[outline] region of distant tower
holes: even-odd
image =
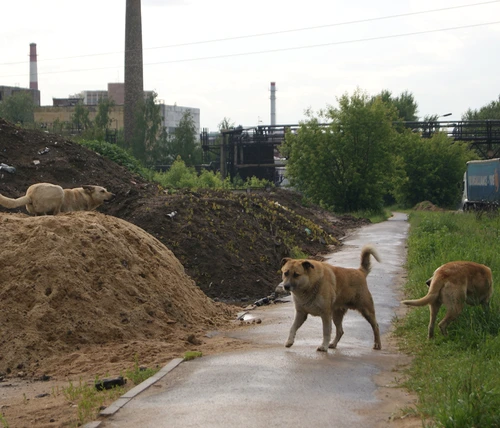
[[[38,90],[38,86],[37,65],[37,61],[36,44],[31,42],[30,47],[30,83],[29,88],[31,89]]]
[[[141,0],[126,0],[125,46],[124,102],[124,137],[126,147],[131,148],[136,126],[136,113],[140,103],[144,100],[143,79],[143,60],[142,37],[141,10]]]
[[[270,97],[271,103],[271,109],[270,122],[271,126],[276,124],[276,87],[275,82],[271,82],[271,86],[270,91],[271,93]]]

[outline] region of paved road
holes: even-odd
[[[378,351],[372,350],[373,336],[370,326],[357,312],[349,311],[344,320],[344,335],[337,348],[326,353],[315,351],[322,339],[321,319],[310,316],[297,334],[295,343],[290,349],[284,346],[294,313],[292,302],[257,309],[251,313],[263,322],[231,335],[255,343],[255,349],[205,357],[182,363],[151,387],[134,397],[116,413],[101,423],[101,427],[169,427],[174,428],[205,427],[300,427],[323,426],[340,428],[347,427],[373,427],[380,423],[366,410],[376,408],[380,403],[376,397],[377,387],[373,378],[396,356],[386,350]],[[382,335],[389,330],[396,309],[399,305],[397,290],[398,281],[403,272],[408,225],[405,214],[395,214],[389,221],[361,228],[345,241],[342,250],[327,257],[330,263],[347,267],[358,267],[361,247],[367,243],[374,243],[382,258],[382,264],[372,259],[373,270],[368,277],[368,284],[374,298],[378,322]]]

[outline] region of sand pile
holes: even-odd
[[[55,216],[31,217],[21,214],[0,214],[0,303],[0,372],[11,373],[43,367],[45,360],[74,352],[83,347],[125,343],[137,340],[169,341],[189,333],[222,325],[234,318],[233,308],[213,301],[206,296],[185,273],[182,265],[167,247],[139,227],[118,218],[94,212],[78,212]]]

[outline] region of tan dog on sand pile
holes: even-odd
[[[379,255],[371,245],[365,245],[361,252],[361,263],[359,269],[336,267],[327,263],[303,259],[297,260],[286,258],[282,260],[282,285],[284,289],[292,293],[295,309],[295,317],[285,346],[289,348],[293,345],[297,330],[301,327],[308,315],[321,316],[323,328],[323,342],[316,350],[326,352],[329,348],[335,348],[344,333],[342,325],[343,318],[348,309],[354,309],[359,311],[372,327],[374,335],[374,344],[373,349],[381,350],[381,345],[379,329],[376,319],[373,299],[367,285],[366,278],[371,269],[370,255],[380,262]],[[332,319],[336,328],[336,336],[331,344]]]
[[[65,212],[87,210],[92,210],[98,207],[104,202],[112,199],[114,194],[99,186],[86,185],[82,187],[70,189],[63,189],[61,186],[48,183],[37,183],[28,188],[26,195],[16,199],[11,199],[0,194],[0,205],[10,209],[19,207],[25,205],[29,214],[39,215],[52,214],[57,214],[60,212]]]
[[[428,338],[433,338],[436,319],[439,309],[443,304],[447,310],[443,319],[438,325],[443,335],[447,335],[447,328],[450,323],[457,318],[462,311],[465,304],[474,305],[481,304],[486,312],[489,310],[489,304],[493,291],[491,269],[484,265],[468,261],[455,261],[444,264],[437,269],[431,278],[425,282],[430,287],[427,295],[417,300],[403,300],[402,303],[411,306],[422,306],[429,305],[430,309],[430,320],[428,328]]]

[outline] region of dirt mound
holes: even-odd
[[[130,341],[147,338],[167,342],[181,331],[212,329],[235,317],[226,305],[215,303],[205,295],[186,274],[183,267],[171,251],[153,237],[134,225],[114,217],[93,212],[89,213],[72,213],[56,216],[32,217],[16,214],[0,214],[0,225],[2,232],[2,244],[0,248],[0,299],[3,308],[0,312],[0,328],[1,346],[0,372],[21,370],[50,357],[71,353],[81,346]]]
[[[346,230],[360,226],[366,222],[347,216],[337,218],[313,205],[303,206],[301,194],[276,188],[269,192],[250,192],[208,191],[166,193],[155,184],[146,181],[104,157],[58,135],[18,128],[0,118],[0,162],[16,168],[15,174],[0,169],[0,193],[10,197],[21,197],[32,183],[45,181],[54,183],[66,188],[89,184],[102,185],[117,195],[112,202],[99,207],[98,211],[121,218],[142,228],[166,245],[182,263],[188,274],[209,297],[226,301],[239,301],[243,304],[269,295],[279,281],[279,264],[282,257],[301,253],[315,256],[332,250],[338,244],[337,240],[345,235]],[[26,212],[24,207],[14,210],[0,208],[0,212]],[[168,216],[175,211],[175,217]]]
[[[412,210],[421,211],[443,211],[443,209],[438,207],[431,202],[429,201],[422,201],[414,206]]]

